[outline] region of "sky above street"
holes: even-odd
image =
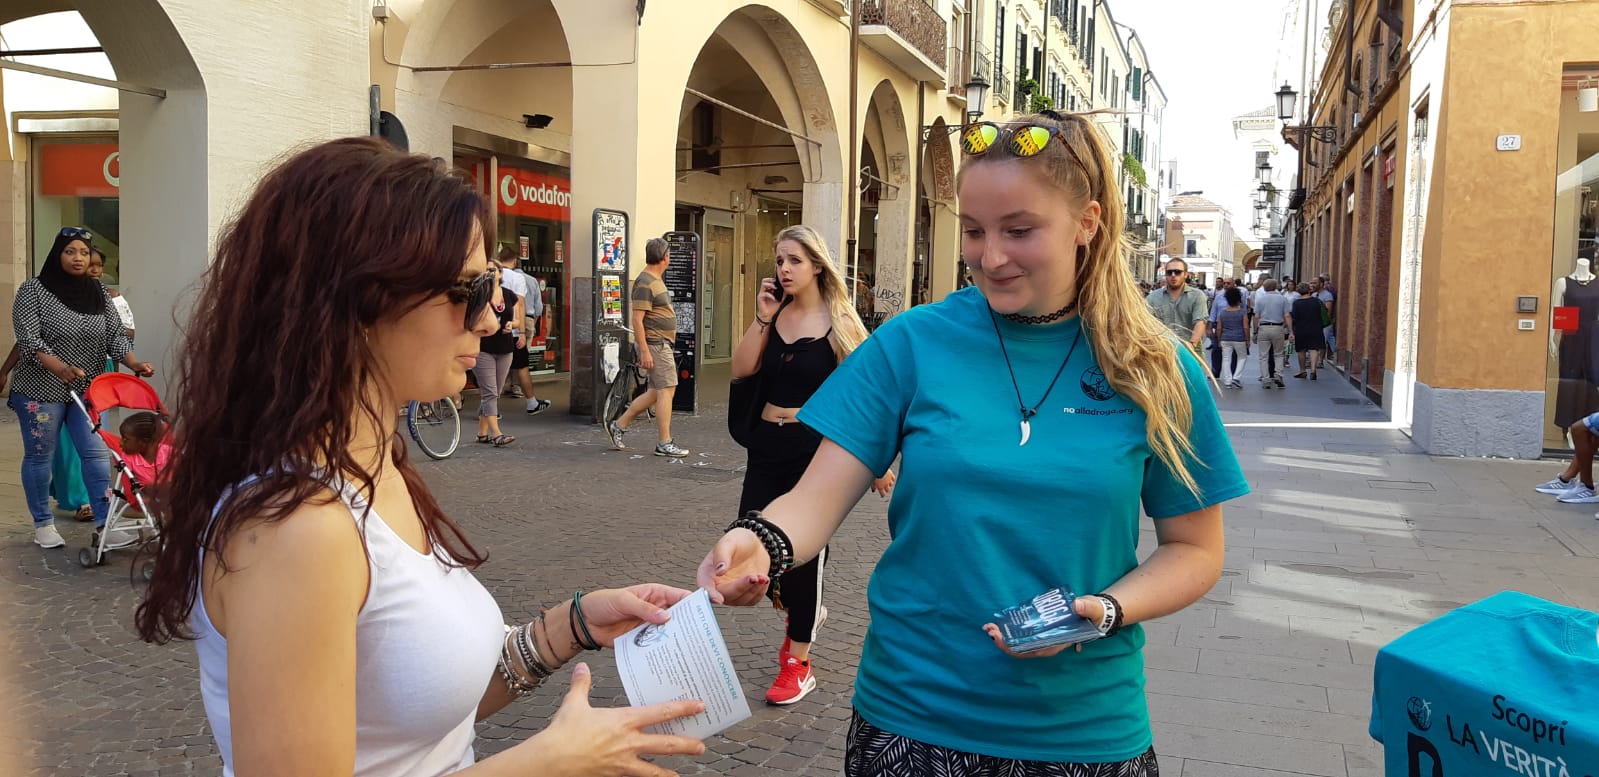
[[[1111,6],[1115,20],[1136,30],[1151,58],[1151,66],[1169,101],[1164,124],[1163,161],[1177,160],[1177,190],[1203,190],[1219,202],[1236,197],[1224,189],[1237,187],[1241,171],[1230,169],[1238,160],[1225,152],[1233,144],[1232,117],[1272,105],[1274,93],[1286,77],[1297,84],[1298,72],[1288,76],[1277,71],[1279,49],[1295,0],[1120,0]],[[1293,40],[1291,57],[1299,55],[1300,39]]]

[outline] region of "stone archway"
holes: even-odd
[[[175,320],[186,318],[183,295],[208,267],[210,240],[216,226],[225,218],[227,203],[215,195],[211,158],[214,138],[209,116],[216,108],[184,32],[193,38],[204,25],[194,23],[194,10],[158,0],[29,0],[0,12],[0,24],[43,13],[76,11],[94,35],[119,81],[165,92],[164,98],[128,91],[118,91],[118,245],[128,260],[119,279],[122,291],[140,311],[138,353],[157,365],[156,385],[163,390],[173,363],[171,350],[177,338]],[[13,296],[9,291],[30,275],[31,259],[14,263],[6,285],[0,288],[1,305],[9,307]],[[26,245],[20,224],[0,225],[10,236],[9,245]],[[36,234],[29,255],[42,252],[50,240]],[[0,167],[23,164],[10,161],[9,142]]]
[[[867,107],[863,147],[869,147],[880,169],[871,173],[880,180],[873,182],[878,193],[871,273],[873,277],[874,312],[891,316],[905,310],[912,301],[913,265],[916,247],[914,242],[917,195],[912,174],[915,162],[910,132],[920,130],[908,126],[901,98],[891,81],[884,79],[874,87]],[[862,234],[872,226],[861,223]],[[868,211],[862,207],[863,222]]]
[[[927,259],[930,301],[937,301],[960,287],[962,274],[956,188],[955,145],[958,141],[959,127],[948,124],[943,117],[938,117],[931,124],[923,146],[920,195],[925,202],[924,213],[928,223],[918,228],[926,230],[930,253]]]

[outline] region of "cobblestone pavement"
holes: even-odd
[[[1193,608],[1148,626],[1149,693],[1163,775],[1217,777],[1305,774],[1350,777],[1381,774],[1380,751],[1366,734],[1372,660],[1379,645],[1458,604],[1510,587],[1589,609],[1599,607],[1599,527],[1590,510],[1555,503],[1530,491],[1555,468],[1547,463],[1451,460],[1422,456],[1349,387],[1325,373],[1316,385],[1301,381],[1285,392],[1230,391],[1220,400],[1255,493],[1228,505],[1228,566],[1220,584]],[[506,450],[467,444],[452,460],[421,465],[442,504],[492,558],[478,573],[511,618],[522,618],[578,589],[650,580],[692,586],[692,571],[736,506],[742,457],[723,429],[724,410],[713,396],[698,417],[676,419],[676,437],[695,454],[682,462],[648,456],[649,429],[639,425],[635,452],[611,452],[597,429],[555,410],[536,418],[507,418],[506,431],[521,438]],[[43,551],[32,545],[17,476],[18,442],[15,418],[0,418],[0,598],[14,699],[0,699],[17,735],[0,730],[0,775],[12,760],[35,765],[19,773],[62,775],[216,775],[221,767],[198,697],[193,649],[187,644],[147,646],[134,639],[129,622],[139,594],[124,553],[100,569],[81,569],[74,559],[89,530],[62,518],[68,549]],[[718,611],[756,718],[713,740],[703,757],[662,761],[685,774],[838,775],[854,671],[866,623],[863,597],[869,568],[886,543],[885,503],[868,495],[834,542],[827,587],[830,616],[814,652],[820,688],[787,709],[758,704],[775,672],[782,617],[767,607]],[[536,695],[480,725],[479,755],[497,752],[538,732],[566,689],[565,671]],[[596,705],[626,704],[612,658],[594,655]],[[1307,426],[1332,419],[1343,426]]]

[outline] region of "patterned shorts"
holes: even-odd
[[[928,775],[947,775],[951,777],[1160,777],[1154,748],[1129,761],[1098,763],[1064,763],[1008,759],[968,753],[928,744],[883,731],[865,720],[856,712],[853,716],[847,739],[844,773],[846,777],[924,777]]]

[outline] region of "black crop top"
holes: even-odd
[[[838,362],[827,336],[820,338],[803,338],[791,344],[784,341],[776,328],[777,315],[774,315],[766,346],[762,355],[760,367],[763,381],[767,387],[766,402],[781,408],[800,408],[821,386],[837,366]]]

